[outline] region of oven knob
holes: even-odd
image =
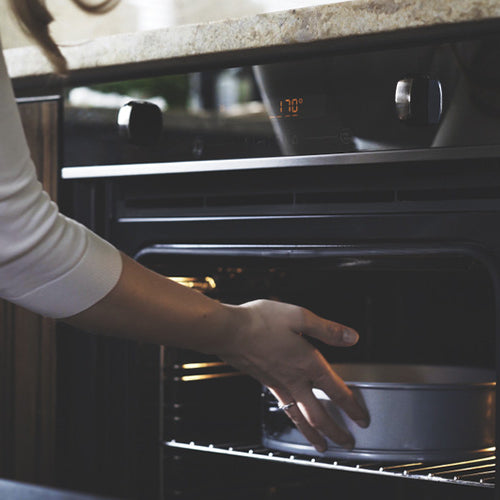
[[[133,144],[141,146],[153,146],[158,143],[162,133],[163,125],[162,110],[156,105],[146,101],[131,101],[120,108],[118,113],[117,120],[120,135]]]
[[[396,111],[399,119],[409,124],[421,125],[438,124],[440,119],[442,110],[442,89],[440,81],[426,76],[416,76],[402,79],[397,82],[395,96]]]

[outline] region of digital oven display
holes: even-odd
[[[296,118],[312,118],[322,116],[326,114],[326,95],[312,95],[290,95],[278,96],[271,98],[269,103],[270,107],[270,119],[278,120]]]

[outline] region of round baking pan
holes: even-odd
[[[415,365],[349,364],[337,364],[332,367],[344,380],[370,414],[370,424],[365,430],[359,427],[347,417],[345,413],[336,407],[323,391],[314,388],[314,393],[337,422],[351,433],[355,441],[354,450],[347,450],[328,440],[328,450],[323,454],[318,453],[294,426],[278,405],[271,393],[265,388],[262,400],[262,415],[263,445],[271,449],[297,454],[359,460],[392,461],[453,461],[479,457],[491,453],[495,443],[495,371],[480,368]]]

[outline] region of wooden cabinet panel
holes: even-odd
[[[55,322],[0,300],[0,475],[23,481],[51,484],[54,480],[54,463],[56,400],[56,351]],[[59,98],[25,99],[19,101],[19,107],[29,145],[39,178],[52,199],[56,201],[59,156],[60,112],[61,107]]]

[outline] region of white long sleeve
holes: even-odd
[[[116,284],[121,273],[122,263],[118,250],[80,224],[63,216],[36,179],[36,171],[26,142],[12,88],[7,72],[2,50],[0,44],[0,297],[49,317],[60,318],[71,316],[88,308],[105,296]]]

